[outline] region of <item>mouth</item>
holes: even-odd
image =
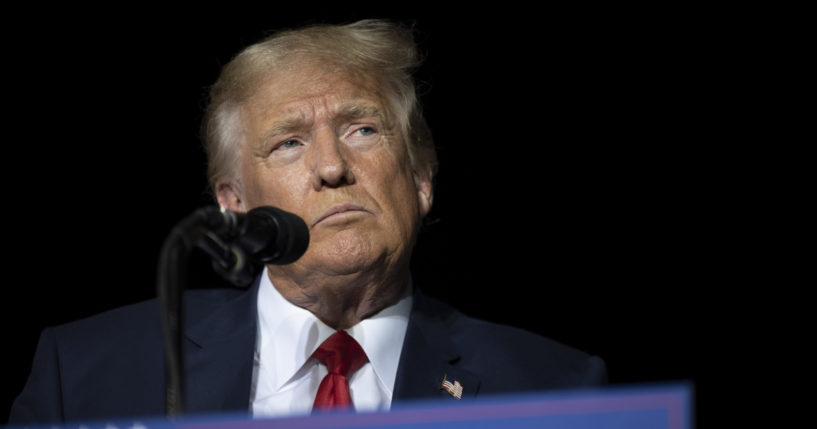
[[[343,217],[347,214],[364,213],[371,213],[360,205],[352,203],[344,203],[333,206],[322,215],[312,225],[312,227],[320,223],[334,219]]]

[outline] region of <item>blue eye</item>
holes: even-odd
[[[298,147],[300,144],[299,140],[291,139],[286,141],[284,141],[280,146],[279,144],[279,148],[285,148],[283,149]]]
[[[359,135],[365,136],[369,136],[375,134],[377,131],[372,127],[363,127],[357,130],[357,132],[361,134]]]

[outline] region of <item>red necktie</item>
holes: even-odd
[[[329,372],[321,382],[313,406],[313,410],[326,409],[346,409],[352,407],[347,376],[361,367],[367,360],[365,353],[357,342],[344,331],[340,330],[336,332],[320,345],[313,355],[317,359],[327,366]]]

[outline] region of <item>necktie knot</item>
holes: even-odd
[[[316,409],[335,408],[345,408],[352,405],[347,376],[361,367],[367,360],[367,356],[357,341],[341,329],[336,332],[320,345],[313,355],[317,360],[326,365],[329,373],[320,384],[314,405]]]
[[[329,373],[347,376],[357,370],[366,362],[367,358],[364,352],[358,342],[344,331],[341,330],[336,332],[321,344],[314,354],[315,358],[327,366]]]

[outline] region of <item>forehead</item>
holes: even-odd
[[[385,110],[382,94],[372,78],[335,70],[327,70],[315,67],[303,66],[289,68],[267,74],[246,104],[247,109],[253,120],[270,120],[284,116],[310,116],[321,111],[331,114],[343,113],[357,109],[370,109]]]

